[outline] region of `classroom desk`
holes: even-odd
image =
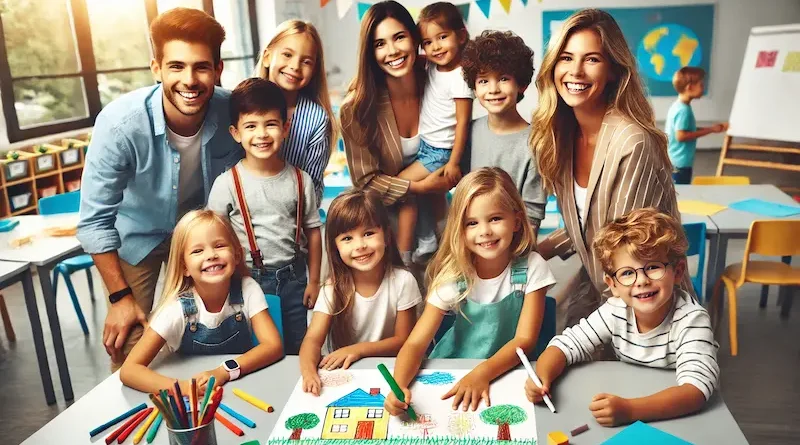
[[[9,286],[18,282],[22,283],[25,302],[29,317],[40,374],[47,404],[54,404],[56,401],[44,340],[42,327],[37,304],[29,262],[20,262],[0,261],[0,289],[4,289]]]
[[[658,370],[616,362],[586,364],[569,369],[554,388],[554,402],[558,413],[552,414],[544,405],[535,407],[538,441],[545,445],[547,432],[561,430],[568,434],[570,430],[583,424],[589,424],[590,431],[569,440],[572,445],[595,445],[617,433],[622,428],[604,428],[595,423],[588,409],[592,396],[600,392],[608,392],[630,397],[646,395],[675,384],[675,370]],[[259,440],[263,445],[269,436],[299,377],[299,367],[297,356],[288,356],[281,361],[263,370],[226,385],[224,403],[257,423],[257,429],[242,427],[246,436],[238,437],[218,423],[215,427],[219,445],[237,445],[250,440]],[[25,441],[22,445],[36,445],[46,443],[59,443],[67,438],[70,444],[103,444],[103,438],[112,432],[112,427],[90,441],[88,433],[91,429],[148,399],[146,395],[121,385],[118,372],[109,377]],[[684,418],[655,423],[656,427],[696,444],[724,444],[729,445],[748,444],[744,436],[721,398],[716,393],[708,406],[698,414]],[[172,356],[158,364],[156,369],[170,377],[187,378],[195,373],[218,366],[227,357],[213,356],[183,358]],[[259,410],[230,393],[233,388],[239,388],[273,405],[276,411],[270,414]],[[430,368],[468,369],[478,364],[478,360],[432,360],[425,365]],[[375,369],[377,363],[384,362],[391,368],[394,358],[361,360],[354,364],[353,369]],[[167,433],[163,424],[153,444],[168,444]],[[521,392],[524,382],[520,381]]]
[[[758,220],[777,219],[763,215],[727,208],[709,217],[717,228],[717,238],[709,251],[709,257],[706,290],[706,297],[710,300],[716,280],[722,275],[726,266],[727,246],[730,239],[746,239],[752,222]],[[679,200],[697,200],[727,206],[733,203],[747,199],[760,199],[786,205],[793,206],[798,205],[792,198],[773,185],[729,185],[715,186],[675,185]],[[782,315],[788,315],[788,310],[791,305],[791,293],[787,292],[782,309]],[[800,219],[800,215],[796,215],[785,219]]]
[[[53,227],[76,225],[78,221],[78,213],[42,216],[38,214],[13,217],[21,222],[11,231],[0,234],[0,260],[24,262],[28,262],[36,266],[51,331],[59,373],[65,401],[73,400],[74,396],[69,373],[54,293],[50,276],[54,266],[66,258],[80,254],[82,250],[79,242],[75,236],[57,237],[48,237],[42,234],[45,229]],[[17,248],[10,247],[9,240],[29,235],[35,236],[32,242]],[[53,398],[52,403],[48,397],[48,404],[55,403]]]

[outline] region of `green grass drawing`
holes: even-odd
[[[439,436],[425,438],[417,437],[397,437],[380,440],[354,439],[302,439],[298,440],[284,439],[276,439],[270,440],[264,445],[537,445],[537,441],[533,439],[500,441],[492,438],[459,438]]]

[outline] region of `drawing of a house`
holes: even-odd
[[[322,432],[321,439],[369,439],[378,440],[387,438],[389,418],[389,414],[383,410],[385,397],[380,394],[380,389],[376,388],[370,389],[369,393],[359,388],[328,405]]]

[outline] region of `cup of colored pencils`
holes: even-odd
[[[174,390],[169,391],[163,390],[158,394],[150,394],[150,399],[163,414],[164,421],[167,426],[169,441],[170,445],[216,445],[217,441],[214,425],[215,413],[221,401],[223,393],[222,388],[218,387],[212,392],[210,388],[214,387],[213,376],[208,383],[206,397],[198,397],[197,386],[194,379],[192,379],[192,389],[188,397],[188,405],[185,400],[179,385],[176,380]]]

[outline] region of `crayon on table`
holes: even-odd
[[[152,443],[158,431],[163,419],[163,414],[159,413],[149,430],[147,434],[146,438],[147,444]]]
[[[273,407],[265,402],[237,388],[233,388],[233,393],[244,400],[253,405],[265,411],[270,413],[274,411]]]
[[[228,428],[232,432],[238,436],[243,436],[244,432],[239,428],[221,415],[220,413],[215,413],[214,418]]]
[[[380,372],[389,385],[395,395],[400,402],[405,402],[405,396],[403,392],[400,388],[396,381],[383,363],[377,366]],[[415,412],[409,403],[408,406],[407,413],[410,419],[416,421],[417,417]]]
[[[142,426],[133,437],[133,441],[134,445],[138,444],[144,437],[145,434],[160,412],[159,408],[155,408],[147,418]]]
[[[118,444],[120,444],[132,433],[135,428],[151,414],[154,408],[149,408],[141,413],[137,419],[127,428],[121,433],[117,439]]]
[[[122,420],[127,418],[132,415],[146,408],[146,403],[141,403],[141,404],[105,423],[99,426],[94,429],[89,433],[90,437],[96,435]]]
[[[255,428],[256,426],[255,422],[254,422],[248,418],[232,409],[226,405],[220,402],[219,408],[234,418],[238,420],[242,423],[251,428]]]
[[[119,435],[140,418],[147,417],[141,415],[145,413],[145,410],[136,414],[136,416],[132,417],[126,421],[123,425],[106,437],[104,441],[108,445],[119,437]]]

